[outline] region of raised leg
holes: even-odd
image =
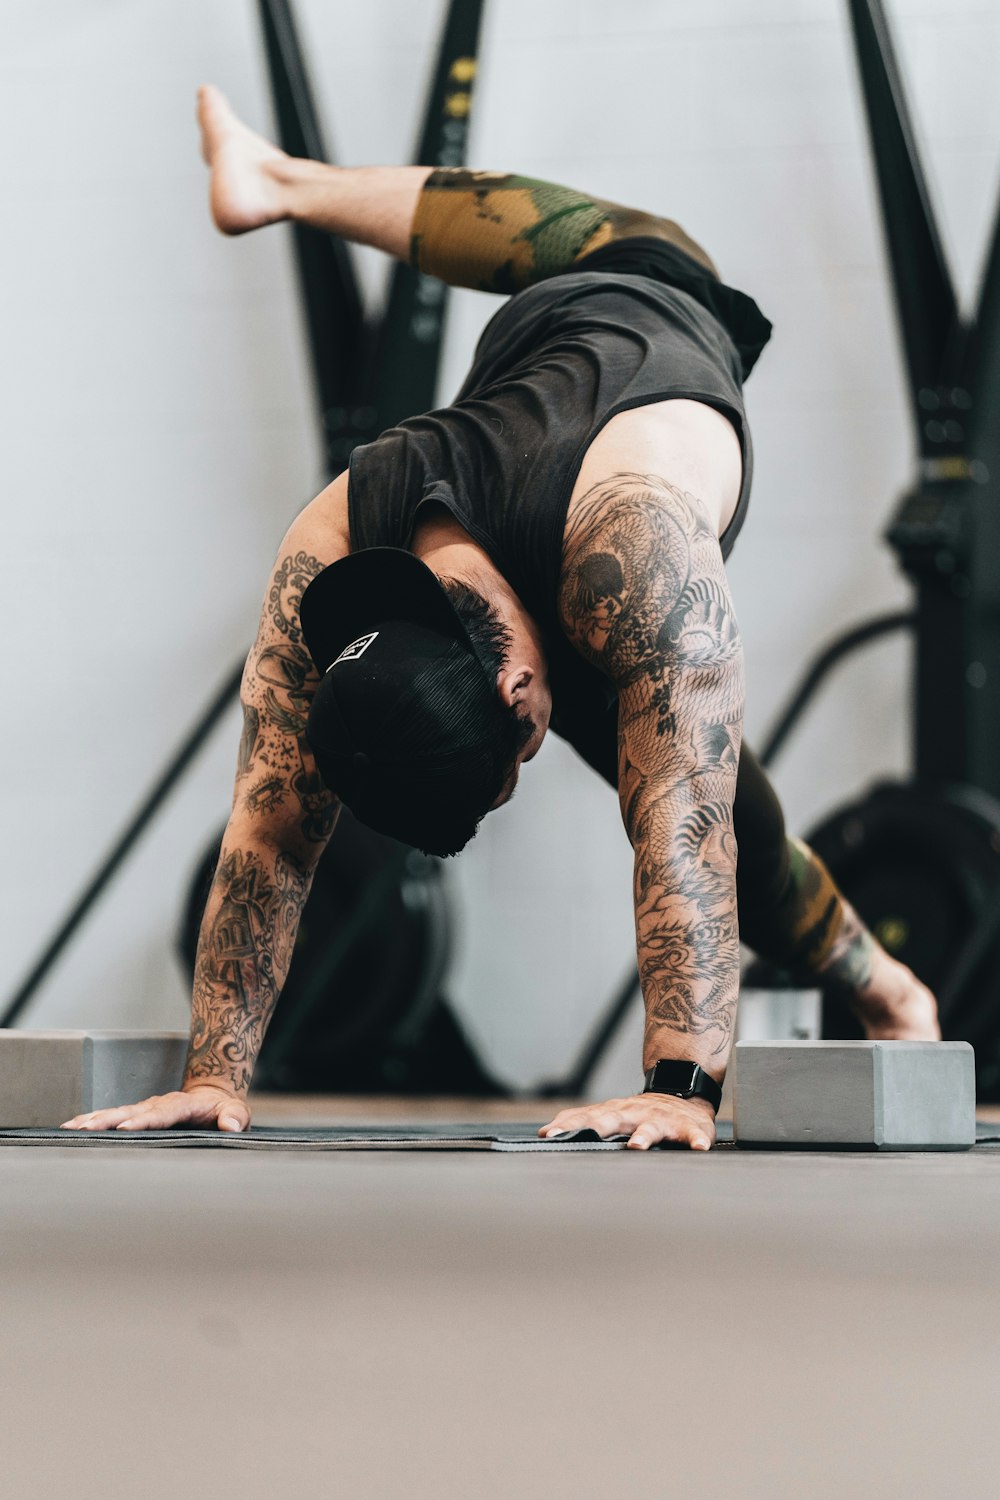
[[[360,243],[373,246],[404,260],[409,258],[411,229],[421,189],[432,169],[420,166],[343,168],[289,156],[240,122],[219,89],[207,85],[198,91],[198,114],[204,158],[211,170],[210,201],[214,223],[224,233],[235,236],[279,221],[295,220]]]
[[[218,229],[232,236],[288,218],[384,251],[447,283],[509,294],[533,283],[571,270],[582,258],[617,242],[637,237],[659,239],[676,247],[714,276],[716,271],[706,252],[673,221],[595,198],[574,188],[508,173],[403,166],[343,168],[289,156],[242,124],[219,90],[209,85],[199,90],[198,111],[204,157],[211,169],[211,210]]]

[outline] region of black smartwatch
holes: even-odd
[[[646,1072],[643,1093],[659,1093],[685,1098],[702,1098],[707,1100],[717,1113],[722,1097],[722,1088],[699,1064],[686,1061],[659,1060]]]

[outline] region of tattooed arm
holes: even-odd
[[[721,1082],[730,1049],[738,989],[739,949],[736,898],[736,847],[732,820],[743,711],[742,651],[716,535],[696,499],[652,475],[619,474],[593,488],[577,506],[567,531],[560,600],[563,626],[584,657],[614,680],[619,693],[619,795],[623,820],[634,851],[634,900],[639,967],[646,1010],[644,1068],[665,1057],[695,1061]],[[711,1109],[706,1103],[645,1095],[645,1102],[619,1101],[596,1110],[563,1112],[549,1128],[579,1128],[579,1115],[604,1134],[633,1129],[631,1145],[645,1146],[665,1138],[712,1144]]]
[[[310,579],[349,549],[336,502],[347,495],[344,475],[299,515],[285,538],[265,598],[256,639],[247,660],[242,683],[243,723],[232,808],[200,933],[193,988],[191,1041],[181,1091],[75,1118],[67,1127],[95,1130],[164,1128],[186,1122],[242,1131],[251,1115],[245,1101],[259,1048],[290,963],[298,925],[316,865],[335,825],[339,804],[321,782],[305,737],[306,718],[318,677],[300,635],[299,600]]]
[[[290,539],[282,549],[263,608],[258,635],[245,667],[241,695],[244,715],[232,809],[201,930],[195,967],[191,1042],[183,1087],[213,1083],[243,1098],[247,1091],[264,1033],[288,971],[301,913],[316,865],[336,822],[337,804],[320,779],[305,737],[308,709],[318,678],[299,631],[298,604],[306,585],[326,564]]]

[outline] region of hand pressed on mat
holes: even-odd
[[[64,1123],[60,1128],[91,1131],[118,1130],[164,1130],[182,1124],[206,1127],[217,1126],[221,1131],[242,1132],[250,1127],[251,1112],[245,1100],[222,1088],[206,1085],[196,1085],[188,1089],[151,1097],[133,1105],[116,1107],[79,1115]]]
[[[628,1134],[630,1149],[645,1150],[662,1142],[668,1142],[698,1150],[711,1150],[716,1138],[715,1117],[711,1105],[704,1099],[686,1099],[670,1095],[648,1093],[636,1096],[615,1099],[602,1103],[561,1110],[549,1123],[539,1129],[539,1136],[550,1139],[562,1133],[590,1129],[602,1137]]]

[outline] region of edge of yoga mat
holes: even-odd
[[[148,1149],[205,1148],[302,1151],[428,1151],[566,1152],[625,1151],[626,1136],[601,1140],[591,1131],[581,1131],[560,1140],[539,1140],[535,1124],[505,1122],[497,1124],[437,1124],[409,1127],[312,1127],[298,1128],[255,1126],[245,1133],[180,1129],[140,1132],[88,1132],[38,1128],[0,1129],[0,1145],[65,1148]],[[1000,1127],[993,1123],[977,1122],[977,1148],[1000,1148]],[[718,1146],[733,1148],[731,1121],[719,1121]],[[860,1153],[882,1155],[898,1153]]]
[[[540,1151],[620,1150],[625,1148],[625,1137],[603,1141],[588,1130],[558,1141],[538,1139],[535,1125],[492,1125],[466,1126],[451,1124],[406,1128],[313,1127],[294,1129],[278,1127],[253,1127],[247,1133],[179,1129],[137,1132],[108,1131],[92,1132],[34,1128],[0,1129],[0,1145],[42,1146],[125,1149],[206,1147],[251,1150],[455,1150]]]

